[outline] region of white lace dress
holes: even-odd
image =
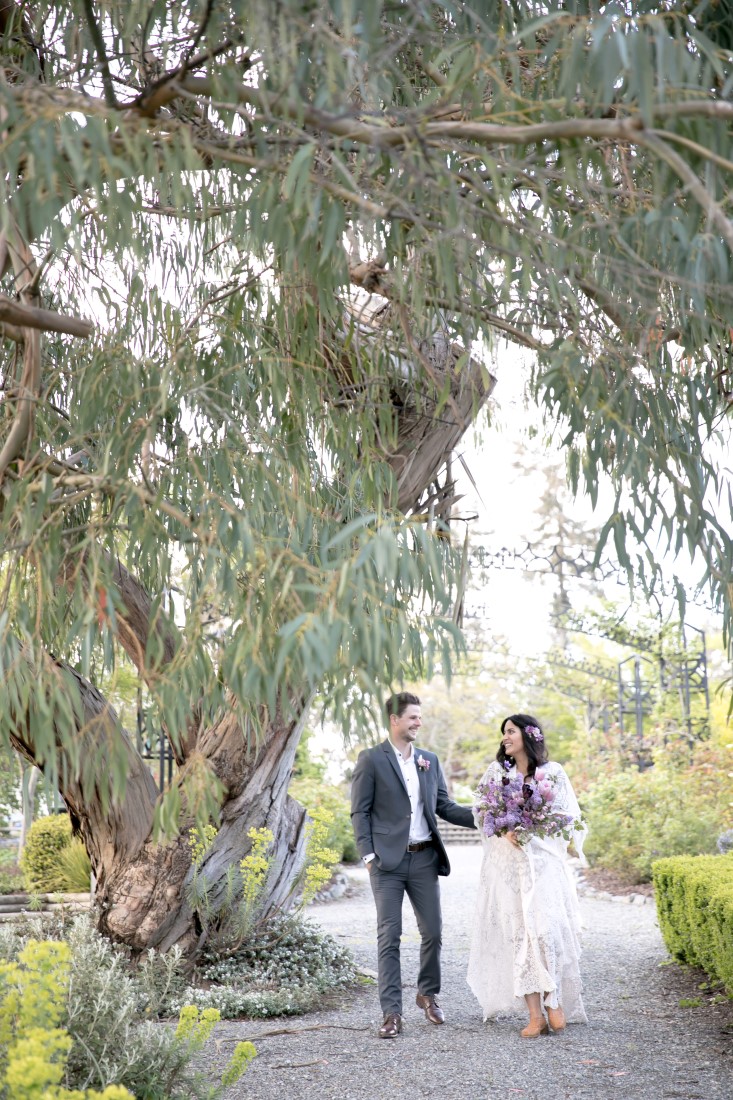
[[[496,1016],[526,1014],[525,993],[541,992],[550,1007],[562,1007],[569,1022],[587,1022],[582,1001],[579,962],[581,952],[579,907],[575,887],[567,860],[567,842],[561,838],[543,839],[533,838],[520,850],[504,837],[482,837],[483,857],[467,974],[468,984],[481,1005],[485,1020]],[[580,819],[580,809],[568,777],[560,764],[552,762],[541,766],[544,773],[555,777],[555,807]],[[498,762],[492,762],[483,778],[516,775],[516,769],[505,773]],[[583,830],[574,832],[574,843],[582,858]]]

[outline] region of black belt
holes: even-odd
[[[433,846],[432,840],[421,842],[408,844],[407,849],[407,853],[415,853],[424,850]]]

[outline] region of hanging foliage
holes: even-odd
[[[612,477],[618,500],[602,534],[643,583],[653,584],[656,558],[635,548],[662,533],[673,547],[701,553],[710,591],[730,618],[731,538],[719,512],[731,503],[714,444],[733,392],[729,369],[731,278],[730,42],[715,5],[618,4],[450,3],[278,0],[223,3],[49,2],[1,4],[0,298],[2,399],[0,410],[0,737],[55,777],[91,852],[107,930],[137,945],[197,942],[182,884],[192,869],[178,819],[219,820],[208,879],[246,853],[248,829],[270,827],[282,874],[272,879],[272,905],[284,896],[302,850],[303,816],[285,790],[308,700],[320,690],[345,726],[364,720],[362,697],[449,659],[460,558],[445,535],[456,493],[447,461],[493,385],[484,356],[506,341],[533,353],[532,392],[565,439],[571,481],[595,497],[601,478]],[[125,653],[146,685],[148,729],[164,728],[180,768],[165,801],[97,686]],[[155,816],[172,841],[163,847],[154,839]]]

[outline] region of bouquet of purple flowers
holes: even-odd
[[[510,831],[514,833],[519,844],[524,845],[533,837],[543,838],[561,836],[569,841],[576,822],[572,815],[553,808],[556,778],[539,769],[532,780],[526,781],[521,775],[492,777],[479,784],[474,808],[481,832],[487,837],[506,835]]]

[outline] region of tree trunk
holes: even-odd
[[[28,834],[33,821],[35,794],[40,774],[39,769],[21,758],[19,762],[21,783],[21,826],[16,857],[19,862],[23,852]]]
[[[201,871],[210,886],[210,899],[215,912],[223,899],[228,867],[238,864],[251,848],[248,832],[254,828],[270,828],[274,838],[270,851],[273,869],[262,900],[264,913],[286,903],[294,878],[303,859],[305,811],[286,793],[302,723],[271,723],[256,751],[249,750],[239,724],[230,715],[202,735],[198,750],[206,755],[216,774],[229,789],[221,808],[219,830],[203,861]],[[167,845],[154,844],[150,835],[132,850],[126,850],[124,830],[118,830],[117,844],[101,856],[97,892],[101,930],[139,950],[152,946],[164,951],[177,944],[190,955],[199,943],[201,927],[188,902],[186,887],[192,876],[188,826],[184,819],[180,834]]]
[[[95,898],[101,930],[139,952],[151,946],[163,951],[177,944],[189,956],[194,954],[201,938],[201,927],[187,900],[186,887],[192,875],[189,835],[191,823],[184,806],[179,834],[167,844],[153,841],[154,816],[159,794],[155,780],[116,715],[97,690],[67,665],[53,662],[78,700],[80,749],[77,762],[71,760],[60,739],[55,743],[60,790],[70,813],[73,826],[86,844],[96,882]],[[264,914],[286,903],[304,856],[305,810],[286,794],[294,758],[309,702],[303,699],[298,719],[285,720],[275,714],[253,746],[231,712],[202,733],[173,782],[183,786],[188,769],[205,762],[224,788],[218,832],[201,866],[210,888],[210,900],[215,910],[224,897],[227,869],[240,861],[251,850],[250,829],[268,828],[273,832],[272,869],[262,900]],[[123,764],[126,777],[124,795],[110,803],[96,768],[85,769],[84,762],[100,759],[100,745],[108,745],[107,757]],[[37,753],[29,722],[17,719],[12,744],[22,756],[46,770]]]

